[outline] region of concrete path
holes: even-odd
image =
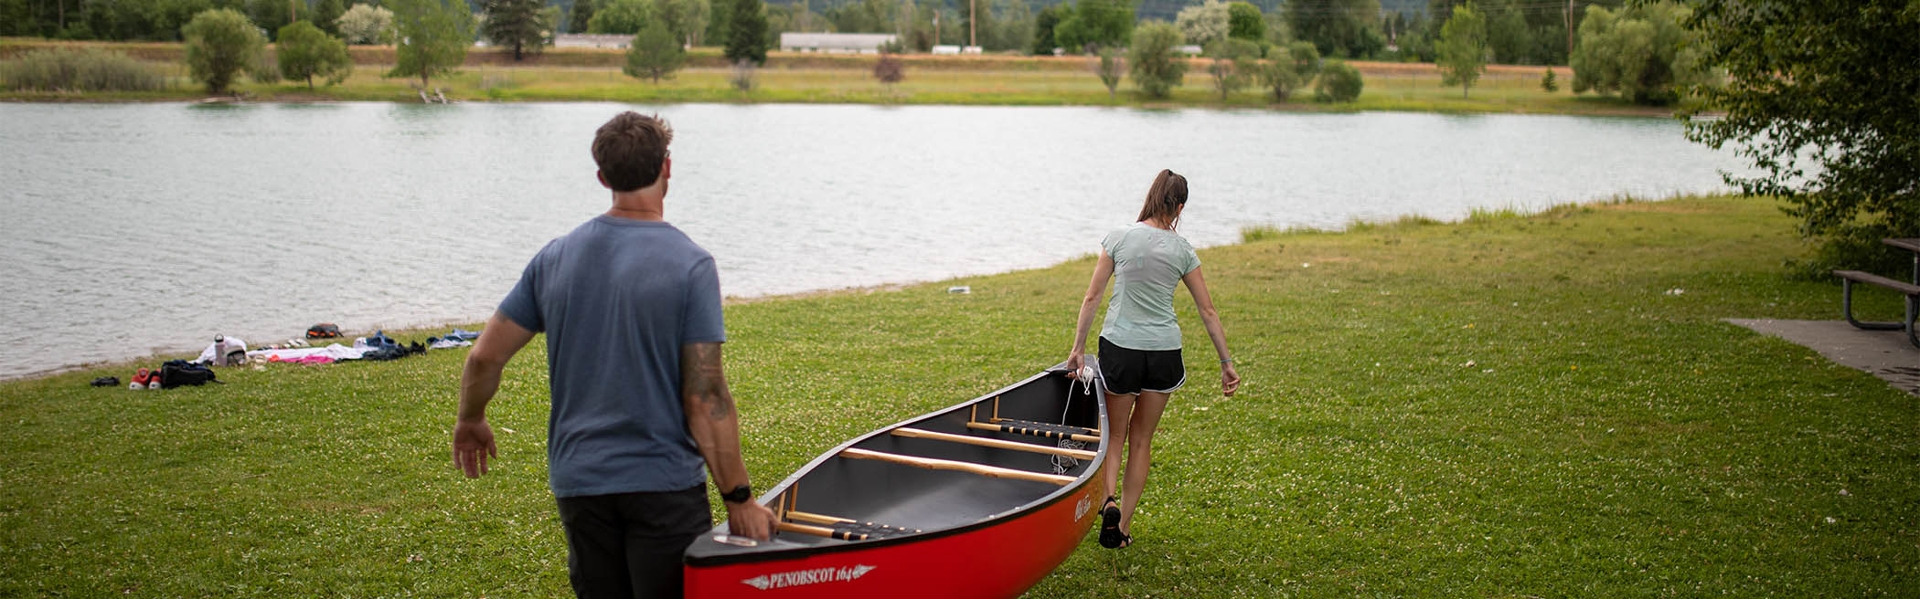
[[[1746,319],[1724,319],[1724,321],[1751,329],[1759,333],[1776,336],[1810,348],[1839,364],[1863,370],[1887,381],[1895,387],[1920,396],[1920,349],[1908,342],[1905,331],[1869,331],[1858,329],[1842,320],[1828,321]]]

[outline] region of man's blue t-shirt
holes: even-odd
[[[671,224],[600,216],[551,242],[531,260],[518,283],[498,307],[501,313],[526,329],[547,334],[551,399],[548,448],[551,490],[559,497],[684,490],[706,482],[704,463],[688,430],[681,398],[681,348],[683,344],[725,341],[719,283],[712,256]]]

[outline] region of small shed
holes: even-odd
[[[780,37],[780,49],[786,51],[825,52],[832,53],[876,53],[881,46],[894,43],[898,36],[894,34],[850,33],[782,33]]]

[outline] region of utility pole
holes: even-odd
[[[977,0],[969,0],[969,46],[978,46],[976,33],[977,13]]]

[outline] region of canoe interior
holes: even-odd
[[[689,565],[716,558],[722,561],[785,559],[782,553],[807,554],[844,547],[891,543],[988,525],[996,518],[1036,507],[1085,485],[1096,474],[1103,447],[1097,430],[1103,417],[1102,388],[1097,381],[1091,389],[1066,377],[1063,371],[1049,370],[1014,385],[934,413],[877,430],[831,450],[765,494],[762,500],[781,514],[818,515],[915,531],[853,541],[792,532],[778,532],[773,541],[750,547],[729,546],[704,535],[687,550]],[[1050,481],[1021,480],[966,471],[934,469],[874,459],[861,459],[841,454],[849,448],[912,458],[928,458],[1058,477]],[[1048,447],[1066,447],[1094,454],[1072,457],[937,439],[903,437],[892,432],[901,428]],[[968,427],[969,422],[992,424],[1025,421],[1091,429],[1093,439],[1074,440]],[[798,517],[783,520],[805,523]],[[724,522],[715,531],[726,531]]]

